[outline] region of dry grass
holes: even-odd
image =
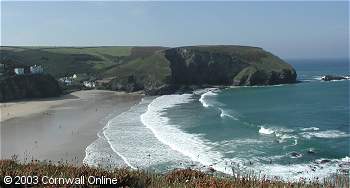
[[[24,164],[19,163],[14,160],[0,160],[0,187],[6,187],[2,179],[6,176],[39,176],[39,187],[47,187],[47,185],[43,186],[40,177],[45,176],[54,177],[75,178],[84,176],[86,180],[89,176],[115,178],[118,180],[118,184],[113,186],[114,187],[166,187],[196,187],[200,188],[209,187],[219,188],[248,187],[262,187],[260,188],[277,187],[285,188],[294,187],[305,187],[309,188],[320,187],[349,187],[349,176],[337,175],[322,182],[315,181],[311,182],[303,181],[291,183],[278,180],[272,180],[262,177],[257,178],[255,175],[248,175],[233,177],[226,177],[215,175],[210,175],[196,170],[188,169],[176,169],[166,174],[161,174],[153,173],[141,170],[133,170],[125,168],[115,169],[110,171],[98,168],[94,168],[86,166],[75,166],[67,164],[53,164],[34,161]],[[85,184],[79,187],[103,187],[98,185],[89,185],[86,181]],[[70,185],[51,185],[51,187],[70,187]]]

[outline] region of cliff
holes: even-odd
[[[29,98],[37,98],[54,97],[59,96],[62,92],[57,82],[52,76],[48,75],[15,75],[17,76],[12,76],[4,78],[0,81],[0,102],[18,99]]]
[[[117,73],[116,78],[111,81],[109,87],[113,90],[125,90],[130,91],[145,90],[147,94],[153,95],[158,94],[169,94],[183,88],[194,87],[203,87],[213,85],[227,86],[234,85],[242,86],[267,85],[295,83],[297,75],[293,67],[286,63],[284,61],[270,53],[265,51],[261,48],[240,46],[190,46],[186,47],[171,48],[159,51],[149,57],[116,67],[113,71]]]
[[[266,85],[277,84],[294,83],[296,80],[296,72],[291,66],[272,54],[260,48],[240,46],[196,46],[194,47],[183,47],[170,49],[165,51],[166,58],[170,61],[170,65],[172,72],[172,83],[176,84],[195,85],[201,85],[205,84],[214,85]]]

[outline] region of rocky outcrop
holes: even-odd
[[[321,78],[323,81],[341,80],[349,80],[350,78],[349,76],[338,76],[330,75],[326,75]]]
[[[275,71],[277,70],[265,70],[267,69],[260,70],[257,68],[253,66],[249,66],[241,71],[234,79],[233,81],[233,85],[244,85],[248,86],[257,85],[273,85],[280,84],[295,83],[296,81],[296,72],[291,68],[285,68]]]
[[[10,76],[6,78],[2,78],[0,81],[0,102],[3,102],[17,99],[32,98],[37,98],[54,97],[59,96],[62,92],[61,88],[60,88],[58,83],[52,76],[48,75],[38,75],[40,74],[34,75],[22,75]]]

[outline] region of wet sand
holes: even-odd
[[[124,112],[141,100],[142,95],[136,94],[128,94],[110,91],[91,90],[87,91],[80,91],[58,98],[47,99],[28,101],[22,101],[7,103],[1,103],[1,120],[0,124],[1,144],[1,159],[7,159],[16,154],[19,161],[24,162],[34,159],[41,160],[50,160],[54,162],[60,161],[75,164],[81,164],[85,156],[85,148],[97,138],[97,132],[103,128],[109,119],[120,113]]]

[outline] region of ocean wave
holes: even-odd
[[[286,165],[280,164],[262,164],[254,165],[254,169],[261,172],[261,174],[265,174],[269,177],[279,177],[284,180],[289,181],[298,181],[302,179],[311,180],[317,180],[315,179],[321,180],[328,177],[332,174],[343,171],[347,171],[350,167],[349,162],[346,163],[347,157],[340,159],[333,159],[329,160],[319,159],[309,163],[295,164]]]
[[[178,152],[173,150],[166,145],[160,142],[150,130],[142,124],[141,119],[137,117],[146,112],[148,105],[154,98],[147,98],[131,108],[131,109],[109,120],[107,124],[97,136],[100,138],[86,148],[86,156],[84,160],[85,164],[96,166],[106,166],[119,167],[128,166],[134,169],[143,168],[141,169],[151,168],[157,171],[162,171],[162,168],[178,168],[180,163],[185,167],[193,164],[192,160]],[[114,159],[118,159],[118,161],[114,161]],[[161,164],[167,164],[162,166]]]
[[[251,139],[247,138],[249,139],[242,139],[228,140],[224,140],[218,143],[220,145],[226,146],[238,144],[257,144],[266,143],[267,141],[255,139]]]
[[[175,125],[170,124],[168,119],[165,115],[164,110],[177,105],[190,102],[192,100],[190,95],[185,94],[181,95],[167,95],[161,96],[155,99],[148,105],[148,109],[145,113],[141,115],[141,120],[144,125],[151,130],[157,139],[162,143],[170,147],[172,150],[177,151],[184,155],[188,157],[193,161],[198,162],[206,166],[210,166],[216,170],[229,174],[233,174],[232,173],[231,169],[227,168],[223,165],[223,155],[219,152],[214,150],[214,148],[208,144],[206,140],[199,135],[191,134],[184,132]]]
[[[315,80],[317,80],[321,81],[323,76],[313,76],[312,78]]]
[[[199,100],[202,103],[203,107],[208,108],[210,106],[211,106],[213,105],[209,103],[206,98],[209,96],[215,96],[217,95],[216,91],[218,90],[216,89],[211,88],[207,90],[208,91],[201,95],[201,96]]]
[[[313,79],[302,79],[299,81],[304,82],[311,82],[316,80]]]
[[[269,135],[274,133],[275,131],[271,129],[267,128],[266,128],[263,126],[261,126],[259,130],[260,135],[261,134],[265,134]]]
[[[279,143],[284,143],[291,140],[294,141],[289,145],[287,145],[283,146],[283,149],[286,149],[287,147],[296,146],[298,143],[298,136],[292,134],[290,133],[296,132],[292,129],[289,129],[281,127],[270,127],[268,128],[264,126],[260,126],[260,129],[258,130],[259,134],[266,135],[272,135],[272,134],[276,137],[276,141]]]
[[[209,89],[204,89],[195,91],[194,94],[197,95],[201,95],[199,99],[203,107],[207,108],[209,107],[213,107],[219,111],[220,111],[220,117],[223,118],[229,118],[235,120],[239,120],[239,115],[238,113],[233,111],[234,110],[228,110],[223,108],[224,104],[222,104],[218,102],[215,103],[208,100],[208,97],[212,96],[216,96],[220,90],[217,88],[207,88]],[[217,106],[219,107],[216,107]]]
[[[301,136],[305,138],[309,139],[313,137],[320,138],[340,138],[349,137],[350,135],[350,134],[337,130],[325,130],[327,131],[310,132],[306,132],[300,133]]]
[[[90,166],[106,168],[107,169],[112,169],[116,166],[121,167],[127,166],[127,165],[124,160],[113,151],[109,144],[104,137],[102,131],[104,130],[102,130],[97,134],[98,138],[88,146],[85,150],[85,156],[83,160],[83,164],[86,164]]]
[[[276,87],[280,87],[288,85],[292,85],[290,84],[276,84],[274,85],[260,85],[244,86],[245,85],[241,86],[229,86],[228,88],[236,89],[241,88],[263,88]]]
[[[297,145],[298,141],[298,137],[294,135],[284,134],[276,134],[276,135],[279,139],[279,143],[282,143],[289,139],[293,139],[294,141],[292,145],[288,145],[290,146],[294,146]]]
[[[317,131],[320,129],[317,127],[309,127],[305,128],[300,128],[301,131]]]
[[[235,120],[240,120],[238,118],[232,115],[223,109],[221,108],[219,108],[220,112],[220,117],[223,118],[227,117]]]
[[[274,133],[276,137],[287,138],[292,137],[294,136],[290,136],[287,134],[284,133],[293,133],[294,131],[295,130],[281,127],[268,127],[268,128],[264,125],[262,126],[257,126],[260,127],[259,132],[261,134],[272,134]]]

